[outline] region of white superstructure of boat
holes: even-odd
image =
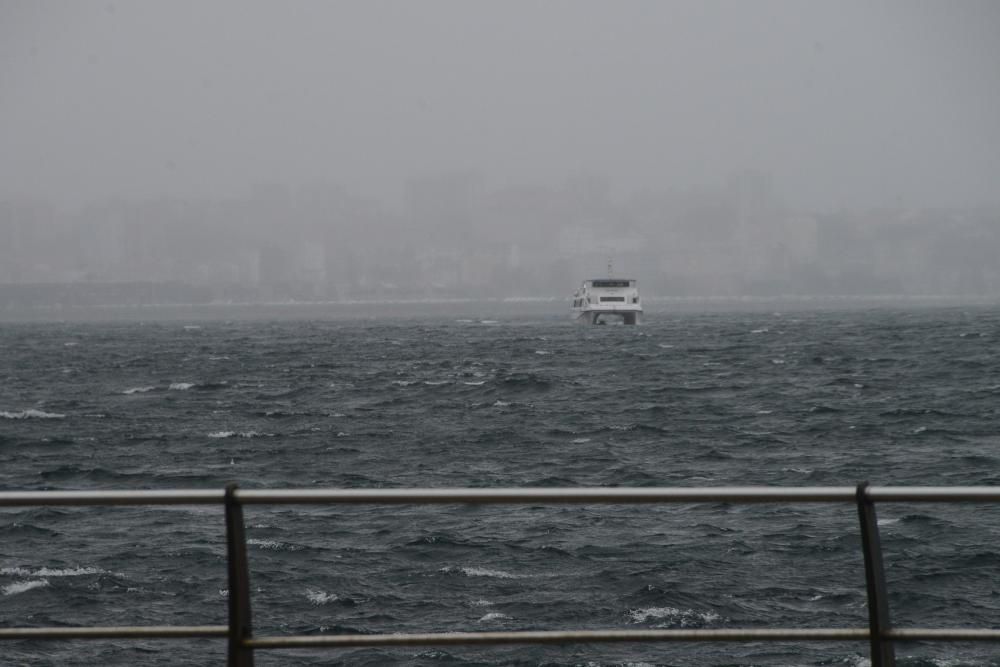
[[[609,322],[620,322],[627,325],[640,324],[643,311],[636,279],[602,278],[584,281],[573,297],[572,317],[575,321],[585,324],[605,324]]]

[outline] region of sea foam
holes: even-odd
[[[207,437],[215,439],[224,439],[234,437],[238,437],[248,439],[260,437],[265,437],[272,434],[263,434],[256,431],[234,432],[236,431],[215,431],[207,434]]]
[[[485,622],[507,620],[512,620],[512,617],[506,614],[498,612],[492,612],[484,615],[477,621],[481,623]]]
[[[0,569],[0,576],[44,577],[61,577],[80,576],[104,574],[112,574],[107,571],[100,568],[92,567],[58,568],[53,568],[43,567],[38,569],[32,570],[20,567],[6,567]]]
[[[328,593],[322,591],[309,589],[306,593],[306,597],[313,605],[318,606],[324,605],[339,600],[339,598],[336,594]]]
[[[525,578],[529,575],[515,574],[504,571],[478,567],[444,567],[438,571],[448,573],[460,573],[470,577],[487,577],[505,579],[518,579]]]
[[[35,409],[28,409],[17,412],[0,411],[0,418],[9,419],[65,419],[65,414],[50,413]]]
[[[246,541],[247,545],[255,546],[262,550],[279,551],[295,551],[300,549],[300,547],[286,543],[273,540],[251,538]]]
[[[37,588],[45,587],[49,586],[49,582],[44,579],[39,580],[18,582],[5,586],[1,589],[4,596],[14,595],[28,591]]]
[[[699,627],[722,620],[719,615],[711,611],[701,612],[689,609],[683,610],[671,607],[650,607],[652,608],[631,609],[626,612],[631,623],[645,623],[655,621],[662,621],[657,627]]]

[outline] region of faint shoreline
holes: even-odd
[[[563,297],[509,297],[482,298],[364,299],[329,301],[218,302],[207,303],[119,304],[72,306],[57,304],[0,308],[0,322],[129,321],[296,319],[363,319],[433,317],[447,318],[478,317],[548,317],[560,319],[568,314],[568,300]],[[787,310],[797,311],[884,308],[982,307],[1000,305],[1000,295],[885,295],[686,296],[645,296],[646,313],[653,316],[675,313]]]

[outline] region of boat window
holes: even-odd
[[[613,288],[630,287],[630,280],[623,280],[606,279],[602,280],[592,280],[592,286],[596,288]]]
[[[600,302],[624,302],[626,297],[621,296],[604,296],[600,297]]]

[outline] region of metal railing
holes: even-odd
[[[232,667],[253,666],[254,650],[329,647],[390,647],[444,645],[567,644],[572,643],[650,642],[849,641],[868,641],[873,667],[894,667],[894,641],[1000,641],[1000,629],[895,628],[891,626],[875,502],[944,503],[1000,500],[1000,487],[877,487],[863,483],[853,487],[534,488],[490,489],[467,488],[258,490],[239,489],[235,484],[215,490],[89,491],[44,491],[0,492],[0,507],[111,505],[224,505],[226,519],[229,625],[0,628],[0,640],[29,639],[168,639],[215,637],[228,639],[228,664]],[[243,512],[244,505],[311,504],[587,504],[688,503],[694,502],[765,503],[853,503],[858,510],[864,560],[869,623],[867,628],[768,628],[459,632],[411,634],[353,634],[293,636],[254,636]]]

